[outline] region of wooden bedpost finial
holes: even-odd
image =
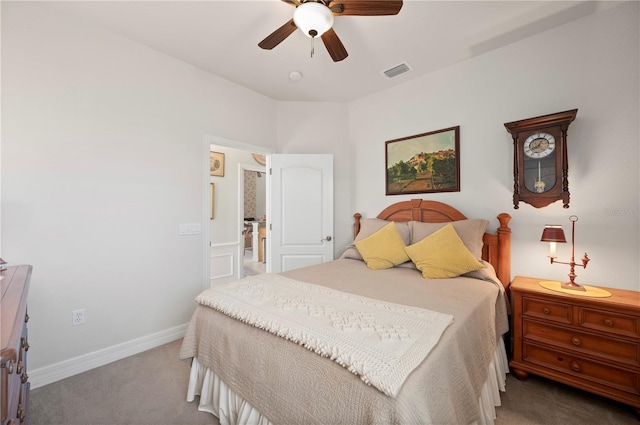
[[[500,226],[498,230],[501,230],[505,232],[511,232],[511,230],[508,225],[512,217],[507,213],[502,213],[497,216],[498,221],[499,219]]]
[[[510,285],[511,269],[511,255],[510,246],[511,230],[509,226],[509,221],[511,220],[511,216],[506,213],[502,213],[497,216],[500,225],[497,230],[497,235],[499,243],[501,247],[500,254],[499,266],[496,272],[499,278],[506,286]]]
[[[354,216],[355,223],[354,224],[354,240],[360,230],[361,224],[361,222],[360,222],[362,215],[359,213],[355,213]]]

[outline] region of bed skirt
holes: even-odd
[[[187,394],[187,402],[193,402],[198,395],[199,399],[198,410],[211,413],[219,419],[220,425],[271,425],[268,419],[246,401],[236,394],[213,372],[199,363],[196,358],[193,358],[190,375]],[[493,425],[496,417],[495,407],[501,406],[500,391],[505,392],[506,375],[508,371],[508,361],[503,339],[501,338],[497,346],[494,356],[487,369],[487,379],[483,384],[478,402],[480,417],[473,425]]]

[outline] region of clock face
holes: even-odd
[[[532,158],[543,158],[552,153],[555,149],[555,139],[553,135],[541,132],[530,135],[525,141],[523,145],[525,155]]]

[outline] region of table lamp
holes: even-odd
[[[565,289],[580,291],[585,291],[585,288],[574,281],[577,275],[575,273],[575,266],[581,266],[585,268],[590,260],[585,252],[582,258],[582,264],[576,264],[574,257],[574,246],[575,224],[579,217],[573,215],[569,217],[572,226],[571,247],[571,258],[570,262],[566,262],[556,261],[555,251],[556,243],[566,243],[566,239],[561,225],[545,225],[541,239],[542,242],[550,242],[550,252],[549,256],[551,264],[557,263],[562,264],[570,265],[569,282],[562,282],[561,287]]]

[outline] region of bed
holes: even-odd
[[[186,400],[192,402],[198,398],[199,410],[207,411],[219,418],[221,424],[468,424],[493,424],[508,368],[503,336],[508,330],[507,292],[510,279],[510,215],[499,214],[497,232],[485,233],[488,220],[469,219],[453,207],[438,202],[415,199],[391,204],[373,219],[355,215],[354,242],[338,260],[273,275],[251,276],[231,285],[234,291],[266,291],[274,285],[293,285],[293,290],[317,292],[326,297],[339,297],[336,308],[354,300],[368,308],[407,314],[393,319],[403,326],[386,325],[377,330],[377,339],[392,339],[390,355],[373,346],[372,353],[381,352],[381,372],[356,356],[342,355],[349,348],[358,352],[357,338],[349,336],[339,350],[317,340],[303,323],[304,332],[297,334],[288,322],[275,326],[257,313],[210,300],[205,292],[200,295],[181,347],[180,358],[192,362]],[[431,242],[453,228],[461,241],[482,267],[452,278],[425,279],[428,267],[417,268],[414,257],[393,267],[372,269],[373,261],[364,248],[392,226],[396,228],[405,245],[418,247],[423,242]],[[430,326],[440,326],[439,333],[419,330],[428,321]],[[399,379],[397,369],[387,369],[388,359],[405,372]],[[359,324],[370,319],[369,309],[358,315]],[[413,354],[428,345],[427,340],[431,342],[423,358]],[[403,333],[407,328],[413,341],[406,342]],[[342,332],[351,330],[348,323],[340,322]],[[409,357],[414,366],[405,367]],[[298,298],[307,300],[307,292]],[[428,255],[441,251],[430,249]],[[324,315],[328,301],[321,309]]]

